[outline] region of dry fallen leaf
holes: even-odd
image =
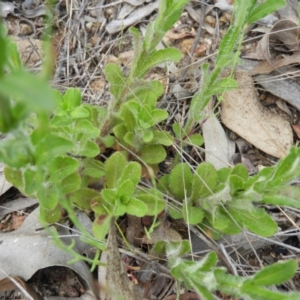
[[[205,144],[205,161],[213,164],[216,169],[218,169],[229,166],[231,162],[231,158],[235,151],[235,143],[232,141],[230,141],[223,128],[213,112],[212,102],[210,102],[205,109],[206,111],[206,115],[208,115],[207,119],[204,123],[202,128],[202,132]]]
[[[255,52],[250,53],[244,57],[261,60],[263,60],[252,70],[251,75],[260,74],[267,74],[276,69],[286,66],[299,63],[300,52],[299,49],[299,42],[300,32],[296,22],[293,21],[294,17],[290,19],[283,19],[274,24],[274,25],[267,35],[266,33],[263,38],[259,42],[256,47]],[[293,54],[290,56],[272,58],[270,52],[269,40],[278,40],[284,44]]]
[[[265,107],[258,101],[252,78],[247,72],[241,71],[235,71],[235,78],[239,86],[239,88],[235,90],[229,91],[224,94],[224,101],[221,103],[222,107],[221,118],[224,124],[230,129],[261,150],[275,157],[281,158],[285,156],[288,152],[293,143],[293,135],[292,130],[288,122],[284,120],[278,115]]]
[[[24,296],[25,299],[38,300],[43,300],[44,298],[20,278],[18,277],[7,277],[1,280],[0,281],[0,292],[5,292],[13,290],[17,288],[22,292],[23,292]]]
[[[39,208],[36,208],[25,220],[20,228],[12,232],[0,234],[0,254],[1,268],[8,274],[13,274],[25,280],[30,279],[35,272],[43,268],[51,266],[64,266],[73,270],[83,278],[87,290],[91,290],[93,287],[91,275],[89,269],[83,261],[78,261],[72,264],[67,263],[73,258],[70,254],[54,245],[48,234],[45,230],[36,231],[36,228],[41,226],[38,219],[39,215]],[[69,245],[71,236],[68,230],[62,227],[58,227],[59,235],[67,236],[64,239]],[[0,272],[0,280],[6,278],[5,274]],[[56,230],[54,227],[52,230]]]
[[[279,78],[280,80],[272,79],[271,75],[259,75],[254,77],[255,81],[260,84],[263,88],[271,93],[276,96],[284,100],[295,107],[299,110],[300,110],[300,88],[299,84],[291,79],[286,79],[282,80],[283,79]]]

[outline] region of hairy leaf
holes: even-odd
[[[181,200],[185,199],[191,196],[192,190],[192,180],[193,178],[190,167],[187,163],[181,163],[177,165],[172,169],[172,170],[169,177],[169,189],[171,192],[176,198],[176,199]]]

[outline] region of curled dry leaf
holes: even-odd
[[[25,220],[20,228],[12,232],[8,233],[0,234],[0,254],[1,268],[8,274],[13,274],[26,280],[30,279],[35,272],[41,269],[52,266],[64,266],[71,269],[81,276],[85,283],[85,288],[90,291],[93,287],[93,284],[90,272],[86,265],[83,261],[78,261],[71,265],[67,262],[74,258],[72,255],[54,245],[51,240],[49,234],[44,230],[36,231],[36,229],[40,227],[39,219],[39,208],[36,208]],[[58,229],[59,234],[65,236],[63,240],[69,244],[71,236],[68,230],[60,226]],[[0,272],[0,280],[6,278],[5,274]],[[51,230],[56,230],[55,228],[51,227]]]
[[[299,46],[299,37],[300,32],[298,26],[293,22],[289,20],[281,20],[276,22],[270,31],[269,34],[265,34],[263,38],[258,43],[254,53],[251,53],[243,57],[249,58],[266,61],[264,63],[263,68],[259,65],[252,72],[252,74],[257,74],[263,72],[261,71],[258,72],[259,69],[267,69],[268,64],[269,65],[268,69],[271,69],[271,71],[279,67],[289,64],[297,62],[297,57],[299,60],[299,52],[298,54]],[[291,51],[295,53],[295,57],[291,58],[286,58],[274,60],[271,56],[270,51],[270,40],[276,40],[280,41]]]
[[[289,123],[281,118],[280,116],[266,108],[258,101],[252,78],[246,72],[240,71],[235,71],[235,78],[238,83],[239,88],[235,90],[229,91],[224,94],[224,101],[221,103],[222,107],[221,118],[224,124],[230,129],[261,150],[275,157],[281,158],[285,156],[288,152],[293,143],[293,134]]]
[[[1,297],[1,292],[5,292],[13,290],[17,288],[18,289],[23,293],[25,297],[24,296],[25,299],[38,300],[43,300],[44,298],[20,278],[18,277],[7,277],[1,280],[0,281],[0,295]]]

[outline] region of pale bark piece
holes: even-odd
[[[213,112],[212,101],[206,108],[208,116],[202,127],[202,134],[204,139],[205,147],[205,161],[213,164],[216,169],[220,169],[224,167],[228,167],[232,162],[231,158],[235,151],[235,143],[229,139],[219,121],[216,117]]]
[[[0,195],[4,194],[8,189],[12,187],[12,186],[6,179],[4,175],[4,166],[5,168],[4,164],[0,163]]]
[[[239,88],[235,90],[229,91],[224,94],[224,101],[221,103],[222,107],[221,118],[225,126],[233,131],[253,145],[264,152],[275,157],[280,158],[286,156],[293,143],[293,135],[292,130],[288,122],[282,119],[280,116],[266,108],[258,101],[252,78],[248,73],[241,71],[235,71],[235,78],[239,86]]]
[[[113,34],[122,30],[138,22],[139,22],[145,17],[151,14],[154,10],[158,9],[159,5],[158,1],[151,3],[136,10],[125,19],[123,20],[114,20],[111,22],[106,26],[106,30],[109,34]]]
[[[118,247],[117,240],[116,230],[114,222],[114,218],[112,218],[109,235],[107,243],[107,249],[101,256],[101,261],[106,263],[108,265],[104,270],[102,266],[99,269],[99,282],[101,287],[100,296],[101,300],[110,300],[121,299],[140,300],[144,298],[139,294],[136,286],[129,280],[128,276],[123,263],[120,256]]]

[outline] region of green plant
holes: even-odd
[[[245,299],[259,300],[261,299],[276,300],[285,299],[290,300],[299,298],[299,293],[287,293],[283,294],[269,288],[275,285],[279,285],[292,277],[297,268],[297,263],[293,260],[289,260],[282,262],[278,262],[259,271],[254,276],[243,277],[227,274],[225,268],[216,266],[217,260],[217,256],[215,252],[210,252],[200,260],[196,262],[180,258],[190,251],[188,241],[176,242],[169,243],[163,242],[158,242],[155,246],[156,251],[159,253],[165,252],[167,257],[172,276],[180,282],[184,282],[188,288],[193,288],[200,296],[204,300],[214,300],[212,292],[219,291],[238,297]]]
[[[5,35],[4,27],[0,27],[0,83],[0,131],[6,135],[6,139],[1,141],[0,160],[6,164],[5,177],[26,195],[37,198],[40,204],[41,219],[46,222],[58,222],[62,217],[62,211],[66,210],[70,219],[81,231],[85,241],[99,250],[94,260],[78,255],[55,237],[59,246],[73,253],[76,259],[82,259],[94,265],[98,264],[99,251],[103,249],[111,218],[129,214],[138,216],[157,215],[166,208],[165,194],[177,200],[176,205],[168,206],[169,213],[175,218],[184,218],[187,223],[213,227],[219,233],[235,234],[246,228],[265,237],[276,233],[277,225],[262,208],[258,208],[254,203],[269,203],[277,205],[287,205],[299,208],[299,189],[289,185],[290,181],[299,175],[300,149],[293,148],[288,156],[274,167],[264,168],[257,176],[249,177],[243,165],[217,170],[209,163],[202,163],[194,169],[186,163],[175,161],[170,173],[156,181],[157,165],[164,161],[167,155],[165,148],[171,146],[181,147],[202,145],[204,139],[198,134],[193,134],[193,124],[201,119],[203,111],[212,95],[219,94],[237,85],[231,77],[219,79],[222,70],[230,65],[235,66],[238,62],[239,50],[246,26],[284,5],[285,1],[269,0],[255,7],[256,1],[236,0],[232,25],[222,41],[215,66],[210,72],[207,64],[203,64],[201,89],[192,99],[189,118],[186,125],[173,124],[173,133],[160,129],[159,125],[168,118],[168,112],[157,108],[157,101],[164,91],[160,81],[148,81],[143,78],[153,67],[166,61],[179,61],[182,55],[175,49],[156,50],[157,45],[179,17],[187,0],[161,0],[158,18],[147,26],[145,38],[134,28],[130,29],[133,38],[134,56],[129,75],[125,76],[117,65],[109,64],[104,70],[110,84],[111,100],[107,108],[82,103],[79,89],[70,89],[63,95],[59,92],[51,89],[41,76],[34,76],[22,66],[15,46]],[[264,287],[283,282],[291,277],[295,270],[295,262],[289,261],[269,267],[248,278],[229,275],[221,268],[216,268],[216,255],[212,252],[199,262],[185,261],[179,257],[188,251],[184,242],[179,245],[164,245],[173,277],[195,289],[204,299],[212,299],[211,293],[216,290],[251,299],[279,299],[277,294]],[[93,234],[100,242],[96,241],[79,222],[75,213],[75,208],[94,212]],[[140,183],[145,176],[152,180],[152,187],[142,189]],[[278,278],[278,268],[282,268],[284,275]],[[293,293],[285,299],[296,299]],[[101,153],[110,153],[106,159]],[[207,282],[206,288],[198,282]],[[101,188],[93,188],[96,182]]]

